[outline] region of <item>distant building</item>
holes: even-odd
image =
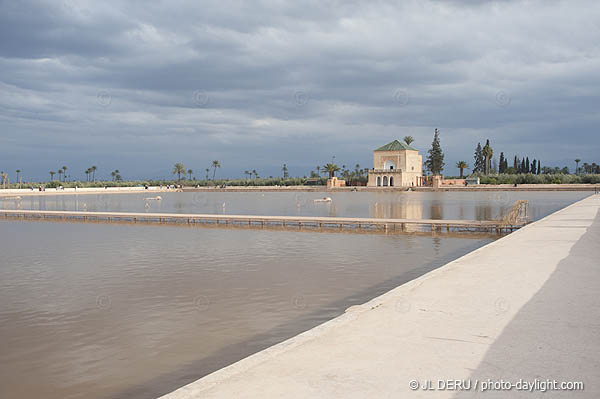
[[[374,150],[373,153],[373,169],[369,171],[368,178],[368,186],[373,187],[394,187],[421,186],[423,181],[422,170],[422,157],[416,149],[398,140],[394,141]]]
[[[476,176],[470,176],[465,179],[465,181],[467,186],[478,185],[480,184],[480,178]]]
[[[346,185],[346,181],[342,179],[338,179],[337,177],[332,177],[327,180],[327,187],[328,189],[333,188],[345,187]]]

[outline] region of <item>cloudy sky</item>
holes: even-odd
[[[573,159],[600,162],[600,2],[595,0],[463,1],[410,0],[406,1],[298,1],[268,0],[248,2],[224,0],[179,1],[0,0],[0,168],[12,174],[20,168],[25,179],[48,178],[48,172],[66,164],[73,178],[81,177],[88,166],[97,165],[99,178],[109,176],[110,170],[119,169],[125,178],[169,177],[174,162],[182,162],[201,178],[213,159],[221,161],[220,176],[240,177],[246,169],[257,169],[262,176],[281,174],[281,165],[286,162],[293,175],[303,175],[333,158],[339,164],[372,166],[371,150],[405,134],[415,136],[415,146],[424,153],[430,146],[434,128],[439,128],[446,157],[446,174],[456,174],[455,162],[463,159],[472,165],[474,146],[489,137],[496,154],[517,154],[541,158],[543,165],[574,166]]]

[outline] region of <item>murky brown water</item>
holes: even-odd
[[[0,208],[9,209],[65,210],[96,211],[148,212],[205,213],[291,216],[310,216],[447,219],[464,219],[489,220],[504,215],[518,199],[529,200],[531,217],[536,220],[590,194],[589,192],[490,192],[327,192],[252,192],[248,193],[232,192],[190,192],[182,193],[168,192],[164,193],[150,192],[131,194],[102,194],[26,196],[20,200],[0,198]],[[315,203],[314,199],[322,198],[327,195],[334,200],[330,203]],[[162,201],[148,201],[144,199],[161,194]]]
[[[348,307],[368,300],[491,241],[492,238],[470,236],[466,238],[422,236],[189,228],[169,226],[120,225],[47,222],[24,222],[0,220],[0,398],[145,398],[159,396],[215,370],[339,315]],[[110,196],[124,207],[136,200],[132,195]],[[440,205],[445,215],[455,208],[451,201]],[[254,211],[263,205],[256,205],[245,208]],[[168,198],[162,206],[170,206]],[[346,211],[354,208],[348,203]]]

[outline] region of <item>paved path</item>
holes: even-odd
[[[342,316],[209,375],[164,397],[169,399],[210,398],[400,398],[547,397],[599,398],[600,392],[600,195],[593,195],[585,199],[389,292],[363,305],[351,308]],[[503,381],[536,380],[584,381],[585,389],[577,392],[500,392],[411,390],[408,382],[432,380],[436,386],[439,379],[482,381]]]

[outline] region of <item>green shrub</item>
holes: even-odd
[[[600,175],[598,174],[575,175],[567,174],[543,174],[539,175],[533,174],[499,174],[495,175],[479,175],[481,184],[563,184],[600,184]]]

